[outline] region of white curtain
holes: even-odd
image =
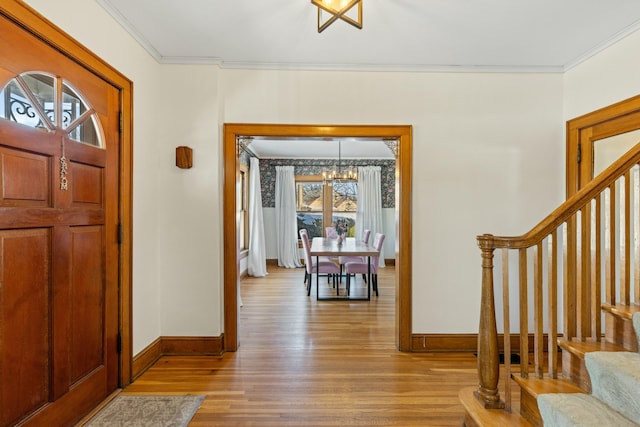
[[[267,275],[266,262],[266,256],[263,215],[260,178],[259,163],[259,159],[251,157],[250,161],[249,184],[249,204],[248,208],[249,218],[249,241],[248,264],[248,276],[263,277]]]
[[[363,229],[371,229],[371,234],[370,243],[372,243],[376,233],[384,233],[383,227],[381,185],[381,168],[377,166],[358,167],[358,197],[356,215],[356,236],[363,236]],[[381,249],[379,260],[379,267],[385,267],[383,250]]]
[[[294,166],[276,166],[275,211],[278,260],[278,265],[282,267],[291,268],[301,267],[300,259],[298,249],[297,216],[296,211],[296,196]]]

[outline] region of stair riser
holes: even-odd
[[[623,318],[607,312],[605,314],[606,340],[617,345],[623,346],[627,351],[638,352],[638,346],[637,337],[633,327],[632,321],[629,319]]]
[[[465,413],[464,422],[464,427],[482,427],[474,421],[472,417],[467,413]]]
[[[570,379],[574,383],[583,390],[588,393],[591,391],[591,383],[589,375],[584,362],[584,359],[567,351],[562,351],[562,371],[563,377]]]
[[[542,427],[543,423],[538,406],[536,397],[532,396],[527,390],[521,388],[521,392],[520,413],[526,420],[536,427]]]

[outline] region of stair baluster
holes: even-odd
[[[631,316],[627,312],[640,311],[640,166],[640,145],[624,155],[527,233],[521,236],[505,237],[486,234],[477,237],[482,259],[482,297],[478,338],[478,369],[479,385],[474,394],[484,409],[504,408],[507,412],[511,412],[512,341],[519,349],[520,363],[513,366],[513,377],[523,388],[527,382],[539,384],[552,379],[561,385],[540,386],[541,393],[579,386],[584,393],[591,390],[584,363],[584,354],[595,350],[616,351],[623,346],[628,350],[637,349],[637,340],[629,342],[630,328],[625,322]],[[529,395],[523,392],[520,407],[522,413],[530,412],[529,423],[541,425],[536,400],[537,393]],[[502,285],[503,337],[500,344],[496,322],[495,288]],[[509,271],[510,267],[517,267],[518,277],[513,289],[517,292],[519,314],[510,310]],[[504,350],[504,402],[500,395],[500,350]],[[511,337],[510,322],[512,316],[519,316],[519,335]],[[500,260],[502,275],[494,272],[494,251],[502,248]],[[618,311],[623,311],[622,320],[610,320]],[[601,320],[603,307],[606,315],[605,325]],[[559,360],[562,354],[562,376]],[[567,384],[570,379],[575,385]]]

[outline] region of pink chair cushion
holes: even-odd
[[[358,256],[340,256],[339,259],[339,264],[343,264],[344,265],[351,262],[367,262],[366,257]]]
[[[366,257],[363,257],[363,260],[359,262],[347,262],[345,265],[345,273],[350,274],[367,274],[369,271],[368,263]],[[374,240],[373,246],[379,253],[382,247],[386,235],[380,233],[376,233]],[[379,261],[379,256],[371,256],[371,274],[377,274]]]
[[[346,264],[350,262],[365,262],[366,264],[367,260],[366,257],[358,256],[343,256],[339,257],[339,264],[343,264],[342,265]],[[370,229],[367,229],[363,231],[362,243],[363,242],[367,244],[368,244],[369,239],[371,231]]]
[[[348,274],[368,274],[369,270],[368,269],[368,264],[365,260],[365,262],[350,262],[345,265],[345,272]],[[371,274],[377,274],[377,264],[378,257],[371,257]]]
[[[338,274],[340,270],[338,265],[326,257],[320,257],[319,263],[315,263],[315,257],[312,257],[310,253],[310,244],[308,236],[306,233],[300,233],[302,241],[304,251],[305,259],[305,266],[307,273],[312,274],[317,272],[327,274]]]

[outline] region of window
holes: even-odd
[[[332,207],[332,225],[340,223],[347,237],[355,237],[355,228],[357,201],[357,181],[349,181],[335,181],[331,187],[333,200]]]
[[[310,238],[323,236],[325,227],[334,226],[338,220],[345,226],[345,231],[348,237],[353,237],[355,232],[355,220],[357,204],[357,181],[336,181],[331,185],[322,182],[322,176],[296,176],[297,225],[299,230],[303,228],[307,229]]]
[[[298,230],[303,228],[307,229],[310,238],[323,236],[323,225],[325,222],[323,219],[324,206],[323,187],[322,181],[320,177],[296,177],[296,205]]]
[[[23,73],[10,81],[0,92],[0,118],[16,122],[26,126],[51,132],[57,130],[63,130],[70,139],[87,144],[99,147],[103,146],[103,139],[97,114],[84,100],[82,96],[67,82],[60,78],[43,73]]]

